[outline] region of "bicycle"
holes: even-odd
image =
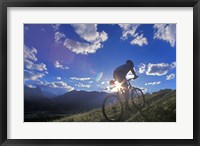
[[[114,122],[120,120],[122,116],[124,111],[125,103],[124,90],[117,81],[111,80],[110,83],[111,86],[114,86],[110,89],[117,88],[117,92],[112,94],[110,94],[107,96],[105,98],[103,102],[102,108],[103,116],[104,116],[106,120]],[[142,90],[136,87],[133,87],[130,82],[130,81],[135,78],[131,78],[127,80],[126,80],[128,84],[129,95],[129,99],[128,104],[129,109],[131,109],[129,105],[131,102],[137,109],[141,110],[144,107],[145,103],[145,98],[143,93]]]

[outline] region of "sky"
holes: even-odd
[[[24,85],[33,88],[40,87],[43,91],[57,95],[63,94],[74,90],[97,91],[108,91],[109,82],[113,77],[113,73],[114,69],[123,64],[128,60],[132,60],[134,63],[136,72],[140,78],[131,82],[133,86],[139,87],[145,92],[153,92],[162,89],[176,89],[176,24],[24,24]],[[134,77],[129,72],[127,78]]]

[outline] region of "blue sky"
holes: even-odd
[[[44,91],[56,94],[62,94],[74,90],[99,91],[104,91],[108,86],[108,81],[113,79],[113,70],[120,65],[124,64],[129,59],[134,62],[136,72],[139,76],[139,78],[133,82],[133,85],[142,88],[146,92],[153,92],[162,89],[170,88],[171,89],[176,89],[176,24],[24,24],[24,84],[32,88],[39,87]],[[130,73],[127,77],[131,77]]]

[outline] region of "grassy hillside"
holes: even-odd
[[[145,95],[146,103],[145,107],[141,110],[137,110],[136,108],[132,107],[133,110],[131,112],[129,111],[125,111],[125,112],[121,120],[121,121],[130,122],[175,122],[176,120],[176,90],[171,90],[165,89],[167,90],[160,90],[159,92],[155,92],[151,94],[147,94]],[[106,122],[105,118],[103,117],[101,108],[97,109],[95,109],[88,112],[82,113],[77,114],[64,117],[53,121],[54,122]]]
[[[162,97],[162,98],[147,106],[143,109],[135,114],[131,114],[129,119],[128,119],[125,121],[132,122],[130,121],[139,122],[175,122],[176,120],[176,97],[174,93],[170,93],[166,95]]]
[[[62,118],[57,120],[54,120],[54,122],[101,122],[106,121],[103,116],[102,111],[101,109],[95,109],[89,112],[83,113],[78,114],[65,117]]]

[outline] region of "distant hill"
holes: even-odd
[[[36,98],[41,98],[45,97],[45,96],[39,87],[33,88],[29,88],[31,87],[24,86],[24,97],[27,98],[31,98],[29,97]]]
[[[44,95],[39,87],[35,88],[30,88],[25,86],[24,88],[24,92],[25,112],[36,111],[44,111],[57,112],[70,113],[68,114],[76,113],[82,111],[86,111],[90,110],[94,108],[99,108],[102,104],[103,101],[105,97],[108,93],[104,92],[100,92],[92,91],[94,92],[80,91],[76,91],[74,90],[70,92],[68,92],[63,95],[52,98],[48,98],[47,95],[49,94]]]
[[[51,98],[55,98],[53,97],[59,96],[55,94],[47,91],[46,90],[42,90],[42,92],[46,97]]]
[[[83,91],[78,91],[74,90],[72,91],[67,93],[61,96],[56,97],[53,101],[55,106],[56,106],[60,109],[58,110],[66,110],[72,112],[88,111],[89,110],[100,107],[102,105],[104,98],[109,94],[105,92],[99,92],[95,91],[91,92]]]
[[[44,95],[40,88],[38,87],[34,88],[30,88],[26,86],[24,86],[24,109],[25,113],[29,111],[34,111],[50,109],[52,106],[52,101]]]

